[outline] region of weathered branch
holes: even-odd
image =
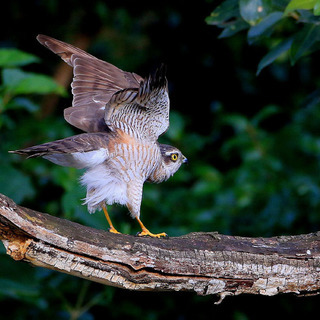
[[[192,233],[184,236],[165,239],[141,238],[128,235],[120,235],[83,226],[73,222],[18,206],[10,199],[0,194],[0,237],[6,248],[8,253],[13,259],[27,261],[34,265],[56,270],[105,284],[135,290],[149,290],[192,291],[202,295],[217,294],[221,296],[245,293],[272,295],[280,293],[317,293],[320,289],[320,232],[306,235],[265,238],[252,238],[228,236],[215,233]]]

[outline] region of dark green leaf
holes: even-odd
[[[251,25],[254,25],[260,21],[261,19],[269,14],[271,10],[271,1],[267,0],[239,0],[240,11],[241,17]]]
[[[170,127],[166,134],[167,136],[167,138],[169,138],[173,141],[181,139],[181,137],[182,137],[185,125],[185,119],[178,113],[174,111],[171,111],[170,116],[170,123],[174,124],[171,126]]]
[[[270,28],[274,26],[277,22],[281,20],[283,16],[283,12],[275,11],[270,14],[264,18],[257,24],[256,25],[251,27],[248,32],[248,37],[249,41],[251,41],[258,37],[262,36],[263,35],[270,30]]]
[[[10,183],[1,183],[0,188],[0,192],[7,195],[19,203],[20,202],[27,198],[29,198],[35,195],[35,191],[31,183],[30,177],[20,171],[14,169],[11,165],[2,163],[2,167],[0,171],[0,181],[10,181]],[[4,159],[4,157],[2,154],[1,158]]]
[[[320,22],[320,17],[315,15],[314,15],[313,11],[309,10],[300,10],[298,11],[299,17],[299,21],[305,23],[315,24],[319,24]]]
[[[3,69],[2,72],[2,77],[3,85],[8,88],[10,89],[13,88],[18,85],[20,81],[28,77],[27,73],[19,69],[15,68],[13,69]]]
[[[0,49],[0,67],[13,67],[26,65],[32,63],[39,62],[40,59],[33,55],[16,49]]]
[[[246,22],[241,19],[237,19],[237,20],[231,23],[228,23],[228,24],[224,29],[219,36],[219,38],[224,38],[232,36],[237,33],[248,28],[249,28],[250,25]]]
[[[248,119],[242,115],[238,114],[228,114],[230,115],[226,115],[223,119],[223,123],[231,126],[238,132],[242,132],[246,130],[249,124]]]
[[[275,114],[279,112],[279,110],[278,106],[274,105],[269,105],[260,110],[252,119],[251,121],[254,126],[258,126],[260,123],[262,121]]]
[[[13,99],[10,102],[9,106],[6,107],[9,109],[24,109],[30,112],[34,112],[38,110],[39,110],[39,105],[35,104],[34,102],[27,98],[21,97],[17,97]]]
[[[308,52],[308,51],[315,42],[319,41],[320,37],[320,27],[319,25],[307,24],[309,25],[305,25],[303,29],[295,36],[291,47],[290,53],[291,63],[294,64],[301,57]]]
[[[218,25],[224,23],[234,17],[240,16],[239,15],[239,9],[238,0],[226,0],[211,13],[211,15],[206,18],[206,23],[213,25]]]
[[[48,76],[40,74],[25,72],[19,69],[3,69],[2,74],[3,83],[7,91],[14,95],[23,94],[43,94],[52,93],[61,94],[61,95],[65,94],[65,89],[57,84],[53,79]]]
[[[38,94],[46,94],[51,93],[64,94],[65,92],[64,88],[60,86],[51,78],[45,75],[30,73],[29,72],[28,77],[27,77],[21,80],[19,83],[15,88],[15,94],[29,94],[33,93]]]
[[[293,40],[292,38],[289,38],[281,42],[272,49],[269,53],[265,55],[259,63],[258,66],[256,75],[257,74],[258,75],[261,71],[264,68],[273,62],[282,55],[289,50],[292,44]]]

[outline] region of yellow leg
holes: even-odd
[[[139,234],[138,232],[138,236],[147,236],[159,238],[162,237],[168,237],[168,235],[167,234],[163,232],[164,233],[154,234],[152,233],[146,228],[138,217],[136,217],[137,220],[142,230]]]
[[[102,208],[104,212],[106,218],[110,226],[111,227],[107,230],[110,232],[118,234],[121,233],[117,231],[114,227],[112,223],[108,213],[105,205],[103,205]]]

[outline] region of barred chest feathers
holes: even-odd
[[[135,145],[123,143],[118,143],[114,148],[108,159],[102,163],[89,168],[87,172],[81,177],[81,182],[87,189],[87,193],[84,204],[87,204],[90,213],[101,209],[101,203],[105,202],[109,205],[116,203],[129,206],[132,216],[139,216],[142,196],[142,191],[143,183],[147,180],[153,182],[162,182],[167,177],[158,179],[156,176],[162,173],[162,168],[158,168],[161,162],[161,153],[157,144],[135,143]],[[149,177],[153,177],[151,180]]]

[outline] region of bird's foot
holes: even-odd
[[[168,238],[168,235],[167,234],[163,232],[163,233],[154,234],[152,233],[147,229],[142,229],[142,231],[137,233],[137,236],[143,237],[141,236],[147,236],[155,238],[159,238],[163,237],[164,238]]]
[[[121,233],[117,231],[114,227],[110,227],[109,229],[108,227],[108,231],[112,233],[118,234],[122,234]]]

